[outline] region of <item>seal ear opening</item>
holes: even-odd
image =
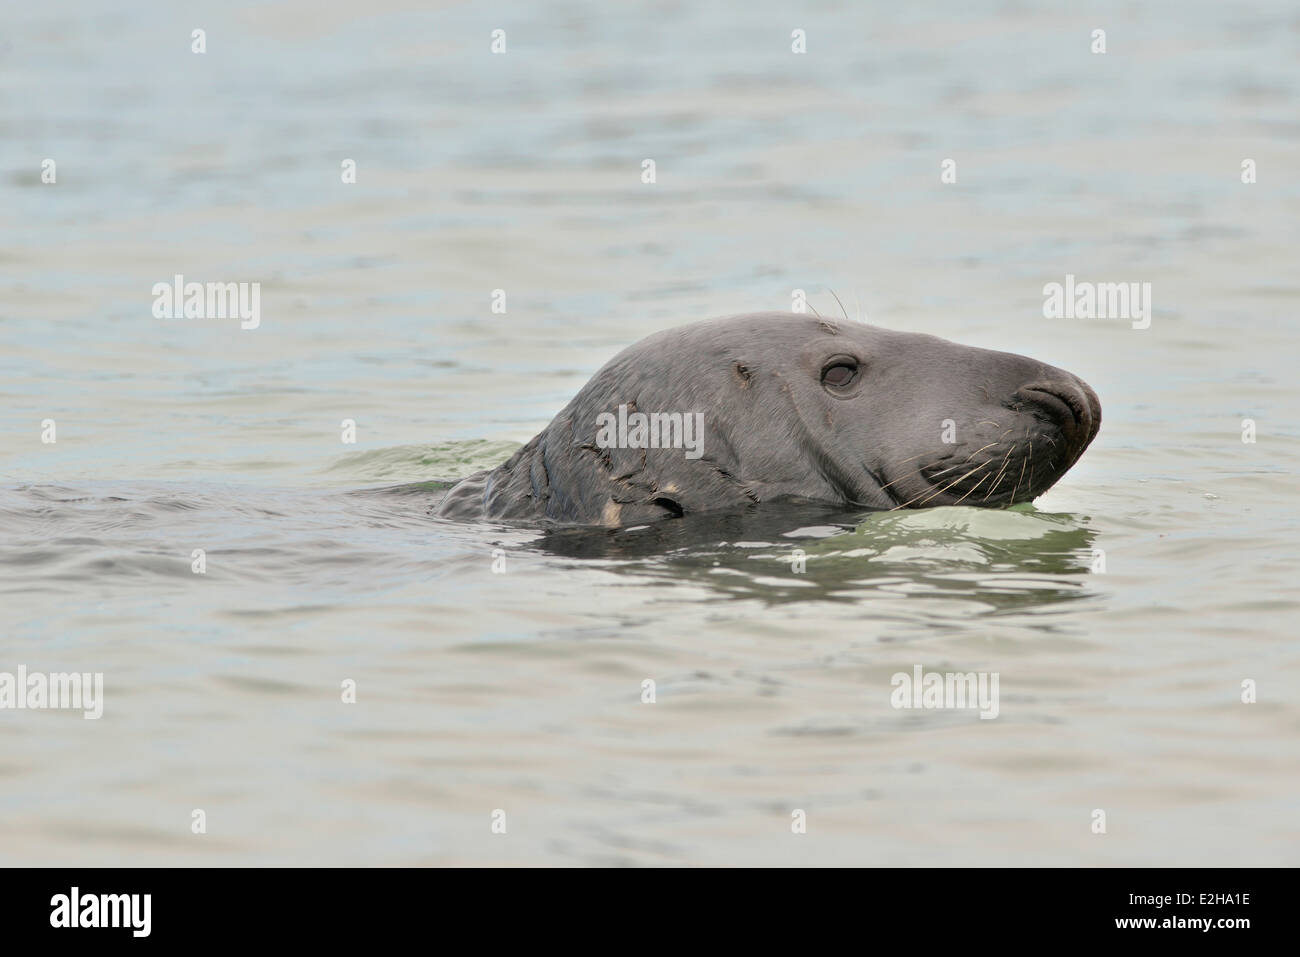
[[[680,503],[670,498],[664,497],[658,497],[653,500],[652,504],[660,507],[671,513],[672,517],[679,518],[684,515],[684,508]]]

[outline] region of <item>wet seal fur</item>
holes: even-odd
[[[1029,501],[1049,488],[1073,465],[1099,431],[1100,400],[1087,384],[1068,372],[1023,356],[959,345],[936,337],[787,313],[761,313],[710,320],[655,333],[620,353],[602,367],[545,429],[497,468],[466,477],[449,491],[435,514],[455,520],[538,524],[628,526],[701,512],[764,506],[780,502],[816,502],[875,509],[917,508],[947,505],[1002,507]],[[689,459],[680,448],[605,448],[597,436],[621,405],[641,413],[704,413],[703,455]]]

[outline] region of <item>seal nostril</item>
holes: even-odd
[[[1048,383],[1036,383],[1022,388],[1016,392],[1017,398],[1032,403],[1044,411],[1063,428],[1072,430],[1091,422],[1091,416],[1083,395],[1076,390],[1064,384]]]

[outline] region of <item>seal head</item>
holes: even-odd
[[[1101,415],[1099,398],[1081,379],[1058,368],[1015,354],[962,346],[936,337],[784,313],[764,313],[723,318],[667,330],[644,338],[609,361],[541,433],[498,468],[465,478],[441,501],[437,515],[460,520],[623,526],[699,512],[798,500],[879,509],[964,505],[999,508],[1034,499],[1069,470],[1098,432]]]

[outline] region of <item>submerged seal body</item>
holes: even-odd
[[[931,336],[787,313],[760,313],[706,321],[654,333],[607,362],[545,429],[499,467],[470,476],[450,489],[436,514],[456,520],[624,526],[699,512],[799,501],[883,509],[962,505],[1001,507],[1029,501],[1048,489],[1071,467],[1096,435],[1101,417],[1099,398],[1083,381],[1068,372],[1022,356],[960,345]]]

